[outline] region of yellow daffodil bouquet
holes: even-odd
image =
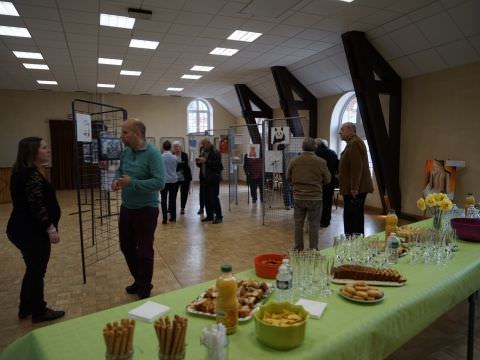
[[[433,217],[433,224],[434,228],[439,229],[441,226],[441,220],[443,212],[446,212],[451,210],[453,206],[452,202],[445,193],[431,193],[425,198],[421,197],[421,198],[417,200],[417,206],[420,210],[425,211],[429,209]]]

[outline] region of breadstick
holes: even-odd
[[[114,343],[113,356],[118,357],[119,355],[120,350],[121,336],[120,331],[117,326],[116,330],[115,328],[114,339]]]
[[[167,331],[166,326],[163,322],[161,329],[160,327],[160,336],[161,334],[160,343],[161,354],[166,354],[166,341]]]
[[[169,322],[169,326],[167,327],[166,336],[166,340],[165,355],[170,355],[172,346],[173,327]]]
[[[128,352],[130,352],[132,350],[133,346],[133,339],[135,328],[135,321],[133,320],[130,321],[129,330],[128,347]]]
[[[188,319],[184,318],[183,319],[183,330],[181,335],[180,344],[180,351],[179,355],[183,353],[185,350],[185,343],[187,328],[188,323]]]
[[[173,357],[175,357],[177,354],[177,350],[181,335],[181,331],[182,331],[180,323],[176,321],[175,324],[174,332],[170,352],[169,354]]]

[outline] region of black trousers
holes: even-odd
[[[364,206],[367,193],[358,193],[354,199],[352,195],[343,194],[344,204],[344,210],[343,214],[344,226],[344,234],[363,233],[364,235]]]
[[[251,178],[247,179],[247,180],[250,190],[251,197],[253,202],[257,202],[257,187],[260,193],[260,199],[262,203],[263,201],[263,180],[262,178],[258,179],[249,179]]]
[[[332,207],[334,192],[334,187],[330,185],[325,185],[324,187],[323,185],[322,204],[322,214],[321,218],[320,223],[323,226],[329,226],[331,219],[331,215]]]
[[[199,209],[203,211],[206,206],[206,182],[204,179],[200,178],[199,185]]]
[[[44,314],[46,310],[46,303],[44,299],[44,278],[47,268],[51,251],[51,246],[48,234],[44,233],[32,235],[27,238],[23,236],[16,236],[9,234],[10,241],[21,251],[26,268],[21,287],[20,298],[19,312],[26,313],[32,313],[33,316],[38,316]]]
[[[176,197],[178,188],[177,185],[179,183],[166,183],[164,188],[161,192],[161,205],[163,220],[167,219],[168,212],[170,212],[170,220],[176,220]],[[167,204],[167,199],[168,201],[168,207]]]
[[[205,204],[206,208],[207,218],[223,218],[222,213],[221,207],[219,199],[219,181],[210,181],[205,183]]]
[[[186,181],[181,181],[177,182],[177,191],[180,190],[180,199],[181,209],[185,209],[188,197],[190,185],[190,181],[184,180]]]
[[[159,213],[158,208],[150,207],[146,207],[138,209],[130,209],[121,205],[119,221],[119,237],[121,250],[125,258],[131,274],[139,291],[150,291],[152,287],[151,283],[153,274],[154,256],[153,241],[154,243],[154,234],[157,224],[157,220]]]

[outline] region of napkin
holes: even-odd
[[[304,308],[310,315],[313,318],[319,319],[321,316],[327,305],[326,303],[320,302],[305,299],[301,299],[297,301],[296,305],[302,305]]]
[[[143,321],[152,322],[159,318],[170,310],[169,307],[152,301],[148,301],[136,308],[128,312],[129,317]]]

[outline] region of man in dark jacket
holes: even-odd
[[[320,157],[326,160],[328,169],[329,169],[331,176],[331,181],[327,184],[323,185],[322,210],[322,214],[320,224],[321,227],[328,227],[330,224],[331,216],[332,202],[334,194],[334,189],[338,187],[339,184],[338,179],[338,167],[339,161],[337,155],[333,150],[329,149],[326,140],[318,138],[314,141],[316,142],[316,147],[315,154]]]
[[[204,150],[203,156],[201,156],[196,160],[200,165],[201,174],[205,180],[205,205],[207,214],[206,218],[202,219],[202,222],[212,221],[213,224],[221,223],[223,219],[221,207],[219,199],[219,188],[223,166],[221,162],[221,154],[206,137],[200,142]]]

